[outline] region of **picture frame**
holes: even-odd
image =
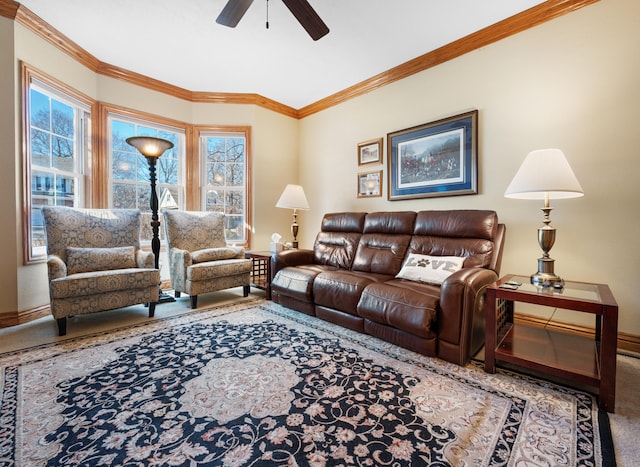
[[[357,174],[357,198],[374,197],[382,197],[382,169],[377,171],[373,171],[360,173]]]
[[[477,125],[478,111],[474,110],[468,112],[445,118],[429,123],[387,134],[388,186],[387,196],[389,200],[399,200],[419,198],[477,194],[478,169],[477,165],[478,151]]]
[[[383,138],[378,138],[359,143],[357,144],[358,160],[358,166],[370,165],[382,163],[382,150]]]

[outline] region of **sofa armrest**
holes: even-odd
[[[492,269],[478,268],[467,268],[456,272],[447,278],[442,284],[440,300],[441,313],[438,317],[439,341],[451,345],[447,348],[457,349],[458,355],[447,355],[446,359],[464,364],[482,345],[484,341],[485,319],[485,295],[487,286],[498,279],[497,275]],[[441,345],[442,352],[447,350]]]
[[[278,252],[271,256],[271,278],[275,277],[278,271],[286,267],[293,266],[297,266],[305,264],[314,264],[314,251],[309,249],[292,249]]]
[[[136,263],[138,268],[154,268],[155,264],[155,256],[152,251],[146,251],[138,248],[136,255]]]
[[[59,256],[51,254],[47,256],[47,263],[48,277],[49,281],[67,276],[67,267],[65,263]]]

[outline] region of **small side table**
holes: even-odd
[[[271,300],[271,286],[270,282],[271,278],[271,252],[267,251],[245,251],[245,258],[248,258],[252,260],[252,270],[251,275],[252,281],[251,286],[255,287],[266,291],[266,300]]]
[[[507,275],[487,288],[486,307],[485,372],[495,373],[496,361],[501,361],[599,388],[599,405],[603,410],[613,413],[615,409],[616,362],[618,314],[618,306],[608,286],[600,284],[566,281],[564,289],[542,288],[531,284],[528,276]],[[514,324],[514,302],[522,302],[595,314],[595,339],[518,323]],[[521,286],[514,290],[499,287],[507,281],[521,282]]]

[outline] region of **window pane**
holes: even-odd
[[[29,101],[30,99],[30,123],[32,127],[38,128],[46,131],[50,131],[50,98],[44,94],[37,91],[32,88],[30,91]]]
[[[74,145],[72,140],[54,135],[52,137],[52,166],[64,171],[74,171],[75,165],[75,161],[73,151]]]
[[[50,133],[32,128],[31,131],[30,145],[31,151],[31,164],[43,167],[50,167],[51,160],[50,157],[51,152]]]
[[[52,98],[52,117],[51,121],[52,125],[52,133],[69,138],[73,139],[75,133],[74,129],[75,115],[74,109],[69,106]]]

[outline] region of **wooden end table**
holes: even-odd
[[[496,361],[502,361],[547,374],[599,388],[599,405],[603,410],[613,413],[615,409],[616,362],[618,314],[618,306],[608,286],[603,284],[566,281],[563,289],[543,288],[531,284],[528,276],[507,275],[487,288],[486,307],[485,372],[495,373]],[[521,302],[595,314],[595,339],[514,322],[514,302]],[[521,282],[521,286],[514,290],[499,287],[507,281]]]
[[[267,300],[271,300],[271,286],[270,282],[271,278],[271,251],[245,251],[245,258],[252,259],[251,286],[260,289],[265,290]]]

